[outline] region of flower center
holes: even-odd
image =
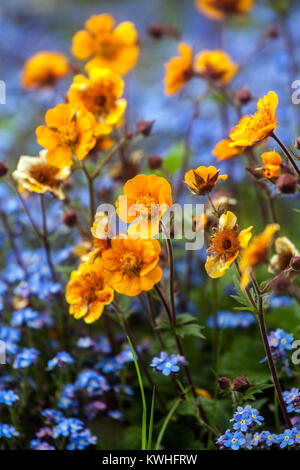
[[[68,124],[60,127],[58,130],[61,140],[64,145],[71,146],[77,143],[78,135],[75,125],[75,123],[71,123],[73,124]]]
[[[156,217],[158,212],[157,203],[153,197],[152,198],[151,194],[147,194],[137,199],[136,204],[139,205],[144,206],[138,209],[140,209],[140,215],[145,218],[151,219],[151,216]]]
[[[121,264],[121,270],[124,275],[128,275],[133,274],[137,276],[138,276],[142,267],[143,263],[141,259],[136,253],[128,252],[122,256],[120,260]]]
[[[289,436],[285,436],[285,440],[288,441],[289,440]]]
[[[237,441],[236,437],[235,439],[234,437],[232,440],[232,443],[236,443]]]
[[[59,171],[59,169],[53,166],[47,164],[41,163],[35,165],[31,168],[30,175],[33,178],[41,184],[50,186],[51,184],[53,185],[55,178],[57,175]]]
[[[236,254],[239,250],[239,245],[238,234],[237,229],[231,229],[229,230],[217,231],[211,238],[211,245],[208,250],[209,253],[215,254],[224,257],[225,260],[229,259]]]

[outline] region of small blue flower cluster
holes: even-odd
[[[230,422],[233,422],[233,430],[227,429],[224,435],[221,435],[217,441],[217,445],[222,449],[229,448],[233,450],[244,449],[249,449],[265,450],[272,446],[283,449],[287,446],[295,446],[295,448],[300,448],[300,429],[297,425],[290,429],[286,429],[282,434],[275,434],[265,430],[253,433],[253,431],[256,425],[261,425],[264,420],[257,410],[248,405],[245,407],[238,407],[236,412]]]
[[[281,364],[282,371],[285,375],[290,376],[292,375],[288,353],[288,351],[292,350],[292,344],[294,340],[294,335],[286,333],[283,329],[278,329],[271,332],[268,338],[269,345],[271,349],[272,355],[275,362]],[[262,362],[267,361],[265,357]]]
[[[69,364],[73,364],[74,363],[74,359],[72,358],[70,354],[64,351],[61,351],[57,353],[55,357],[48,361],[47,370],[52,370],[56,367],[63,367]]]
[[[217,326],[220,328],[247,328],[251,326],[255,322],[255,318],[253,314],[249,312],[241,313],[234,313],[227,311],[219,311],[217,314]],[[214,316],[210,315],[207,320],[207,325],[210,329],[214,327],[215,321]]]
[[[175,373],[179,372],[181,366],[187,365],[187,362],[184,357],[177,354],[172,354],[169,356],[166,352],[162,351],[159,357],[154,357],[151,362],[150,367],[154,367],[155,371],[160,373],[168,377],[171,373]]]
[[[97,442],[97,437],[92,435],[89,429],[84,428],[84,423],[77,418],[67,418],[61,412],[54,409],[45,409],[42,413],[49,426],[41,428],[36,434],[36,439],[31,440],[30,444],[30,448],[34,450],[54,450],[58,448],[61,438],[68,438],[67,450],[82,450],[91,445],[95,445]]]
[[[300,413],[300,394],[299,389],[295,388],[293,388],[289,391],[284,391],[283,393],[283,397],[285,402],[287,406],[287,411],[290,413]]]

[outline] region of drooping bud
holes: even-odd
[[[297,138],[296,136],[295,143],[294,145],[297,150],[300,150],[300,137],[298,136]]]
[[[150,23],[148,27],[148,35],[155,39],[160,39],[164,37],[171,37],[177,39],[180,37],[180,32],[174,27],[170,25],[161,23]]]
[[[146,137],[147,137],[150,135],[152,128],[153,125],[155,121],[153,120],[151,121],[139,120],[136,125],[136,130],[141,133]]]
[[[161,157],[158,155],[150,155],[148,159],[148,164],[149,168],[153,170],[158,169],[161,167],[163,161]]]
[[[72,227],[76,225],[77,221],[77,214],[75,210],[72,209],[68,211],[63,213],[62,218],[62,222],[69,227]]]
[[[235,93],[235,97],[238,102],[243,105],[249,103],[247,102],[251,101],[252,97],[250,90],[246,87],[240,89]]]
[[[267,30],[267,37],[271,38],[272,39],[277,39],[279,35],[279,30],[277,26],[275,25],[271,25]]]
[[[0,162],[0,177],[1,177],[5,176],[8,172],[8,167],[6,163],[4,162]]]
[[[295,192],[296,188],[296,181],[295,177],[291,174],[287,173],[283,173],[278,179],[276,185],[279,191],[284,194],[291,194]]]
[[[233,391],[239,392],[245,394],[247,391],[251,386],[246,376],[238,376],[233,379]]]
[[[289,264],[290,268],[297,272],[300,272],[300,256],[293,256],[291,259]]]
[[[220,390],[226,390],[230,388],[231,382],[229,378],[227,377],[221,377],[217,379],[217,382]]]

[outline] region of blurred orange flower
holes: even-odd
[[[97,128],[97,134],[108,134],[112,129],[120,120],[126,108],[126,100],[121,98],[124,88],[124,83],[121,77],[117,74],[108,69],[93,68],[89,72],[89,79],[83,75],[76,75],[68,93],[68,99],[70,103],[83,105],[89,111],[94,115],[98,123]]]
[[[217,143],[212,152],[212,153],[217,159],[219,161],[225,160],[242,154],[243,152],[243,147],[236,147],[238,146],[231,147],[230,144],[232,141],[229,139],[224,139]]]
[[[66,301],[70,304],[69,313],[74,316],[75,319],[82,319],[87,323],[92,323],[100,317],[104,310],[104,306],[112,302],[114,295],[113,289],[105,283],[103,272],[103,264],[101,258],[96,258],[93,263],[87,262],[81,263],[77,270],[73,271],[66,289]]]
[[[135,224],[132,224],[132,228],[136,229],[136,225],[140,225],[140,237],[147,238],[157,233],[159,228],[159,221],[166,210],[173,205],[171,190],[171,186],[165,178],[154,175],[144,175],[140,174],[129,180],[124,184],[123,194],[118,199],[116,203],[117,213],[121,220],[128,223],[135,221]],[[129,226],[128,233],[132,233]]]
[[[72,165],[72,158],[74,154],[78,160],[82,160],[95,145],[96,139],[94,134],[96,125],[95,117],[84,108],[76,105],[68,104],[58,104],[55,108],[48,110],[45,116],[46,126],[39,126],[36,130],[37,140],[40,145],[48,150],[47,155],[48,162],[54,166],[61,168]]]
[[[208,255],[205,267],[206,271],[211,278],[219,278],[223,276],[239,254],[241,249],[246,248],[252,235],[251,232],[252,226],[239,232],[237,221],[237,217],[230,211],[228,211],[224,214],[222,214],[219,220],[218,227],[212,236],[211,235],[209,246],[207,250]]]
[[[139,53],[139,48],[137,44],[138,37],[134,24],[130,22],[122,22],[114,29],[115,22],[112,16],[105,14],[91,16],[85,23],[85,30],[78,31],[73,37],[72,52],[75,57],[80,60],[85,60],[93,57],[86,65],[87,70],[97,67],[104,68],[108,68],[117,73],[121,74],[125,74],[136,65]]]
[[[105,278],[110,285],[119,293],[129,296],[134,296],[138,295],[143,291],[148,291],[152,289],[154,285],[160,281],[162,277],[162,269],[157,266],[161,249],[160,243],[154,239],[149,240],[137,239],[133,239],[123,236],[119,236],[111,240],[111,248],[103,252],[102,256],[105,273]]]
[[[18,163],[17,168],[12,174],[13,178],[17,181],[22,188],[32,192],[41,193],[50,192],[52,193],[61,200],[65,198],[61,186],[62,182],[70,176],[70,167],[65,167],[60,169],[49,164],[46,157],[47,153],[47,150],[42,150],[39,155],[35,157],[27,156],[21,156]]]
[[[229,55],[221,50],[204,50],[196,55],[194,63],[194,67],[195,71],[201,74],[206,79],[225,84],[229,83],[233,78],[237,72],[238,68],[238,65],[232,61]]]
[[[282,160],[281,155],[274,151],[271,152],[264,152],[261,156],[262,159],[264,164],[264,175],[268,178],[278,178],[280,175],[280,170],[282,162]]]
[[[178,46],[179,57],[175,57],[165,64],[166,72],[164,80],[165,86],[165,92],[168,96],[174,94],[180,90],[189,81],[192,76],[193,72],[192,67],[192,61],[193,53],[192,48],[185,43],[181,42]]]
[[[196,7],[204,14],[208,17],[214,20],[224,20],[227,15],[236,14],[241,14],[246,13],[251,10],[254,5],[254,0],[195,0]]]
[[[252,241],[248,247],[242,252],[241,257],[241,263],[240,267],[242,274],[241,285],[246,288],[251,279],[251,275],[256,267],[265,261],[268,249],[272,245],[274,238],[275,234],[280,228],[278,224],[271,224],[266,226],[265,230],[260,234],[254,237]]]
[[[193,194],[198,196],[201,195],[205,195],[209,193],[215,186],[219,179],[226,180],[229,175],[219,175],[219,171],[213,166],[206,167],[204,166],[199,166],[196,170],[193,169],[188,171],[185,175],[185,182]]]
[[[257,104],[257,112],[250,116],[243,116],[235,128],[232,129],[229,136],[232,141],[229,145],[231,147],[237,147],[235,146],[243,147],[252,146],[265,139],[270,136],[271,132],[275,130],[277,126],[276,114],[276,110],[278,102],[278,97],[276,93],[272,91],[262,98],[260,98]]]
[[[285,270],[289,267],[290,262],[293,257],[299,257],[300,255],[295,245],[286,237],[278,237],[275,242],[275,253],[271,258],[269,266],[268,271],[274,274],[278,274]]]
[[[53,51],[42,51],[35,54],[28,59],[25,64],[22,72],[21,79],[22,86],[25,88],[41,88],[55,85],[56,81],[68,74],[69,70],[68,58],[64,54]]]

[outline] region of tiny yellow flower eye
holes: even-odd
[[[232,443],[236,443],[237,441],[236,437],[235,439],[234,437],[232,440]]]
[[[286,436],[285,437],[286,442],[288,439],[289,441],[289,436],[288,435]]]
[[[268,437],[269,440],[273,440],[273,438],[270,434]]]
[[[285,338],[284,340],[283,338],[281,341],[282,344],[285,344],[286,342]]]
[[[241,424],[245,424],[245,420],[241,420]]]

